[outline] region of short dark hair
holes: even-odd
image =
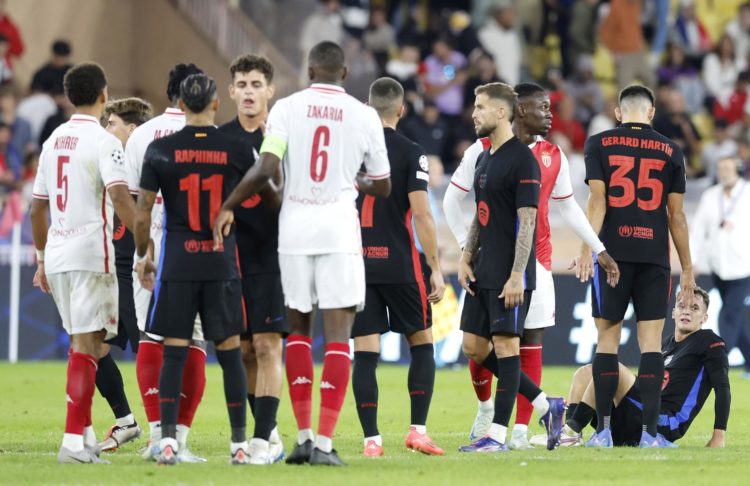
[[[370,87],[369,94],[369,104],[377,111],[380,116],[392,116],[396,115],[403,102],[404,94],[404,90],[401,84],[393,78],[387,77],[381,77],[373,82]]]
[[[92,62],[84,62],[76,65],[69,69],[64,77],[64,91],[66,96],[74,106],[86,106],[95,104],[97,100],[107,85],[107,80],[103,69],[99,64]]]
[[[344,68],[345,64],[345,58],[343,49],[337,44],[331,41],[324,41],[315,45],[311,50],[308,57],[309,66],[318,68],[330,73],[334,73]]]
[[[478,86],[475,90],[475,96],[482,94],[486,94],[489,98],[503,100],[510,106],[510,116],[509,121],[513,121],[515,111],[517,106],[518,97],[512,86],[505,83],[499,82],[493,82]]]
[[[539,94],[546,94],[546,91],[543,87],[536,83],[530,82],[518,83],[520,84],[515,85],[514,89],[519,99],[530,97]]]
[[[71,47],[68,41],[64,40],[56,40],[52,45],[51,49],[53,54],[57,56],[63,56],[63,57],[71,55]]]
[[[619,94],[618,101],[620,105],[626,99],[630,98],[641,97],[646,99],[650,101],[651,105],[654,106],[655,102],[655,97],[653,91],[649,88],[645,86],[641,85],[634,84],[626,87],[621,90]]]
[[[230,66],[230,74],[233,80],[236,73],[248,73],[254,70],[256,70],[263,74],[268,84],[272,83],[274,72],[274,68],[271,62],[264,56],[250,54],[237,57]]]
[[[180,98],[191,113],[199,113],[203,112],[216,96],[216,85],[213,79],[202,73],[198,74],[193,74],[185,78],[180,85]]]
[[[133,124],[139,126],[149,120],[153,115],[152,107],[148,102],[136,97],[129,97],[108,102],[105,108],[103,117],[105,121],[113,114],[119,117],[127,124]]]
[[[180,85],[188,76],[196,74],[201,74],[204,72],[194,64],[190,63],[190,64],[179,63],[173,67],[169,74],[169,79],[167,87],[167,98],[173,103],[179,99],[180,95]]]
[[[698,286],[697,285],[694,289],[694,295],[699,297],[703,300],[705,307],[706,310],[708,310],[710,302],[710,298],[708,292],[702,288]]]

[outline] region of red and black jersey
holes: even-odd
[[[493,153],[488,149],[483,152],[477,163],[474,186],[479,224],[479,243],[480,249],[474,271],[478,288],[493,290],[501,290],[511,274],[515,255],[516,238],[518,229],[518,209],[524,207],[537,207],[539,203],[541,172],[532,150],[513,136]],[[532,249],[525,272],[525,290],[535,290],[536,250],[536,237],[532,241]]]
[[[236,232],[240,268],[243,275],[279,272],[278,253],[278,235],[279,209],[270,207],[256,194],[244,202],[235,209]],[[259,128],[253,132],[248,132],[241,126],[240,121],[236,118],[218,128],[219,132],[238,138],[251,146],[254,155],[253,164],[257,160],[263,140],[263,133]]]
[[[384,128],[385,141],[391,168],[391,195],[387,198],[378,198],[360,193],[357,204],[360,215],[360,223],[367,284],[403,284],[423,281],[421,266],[412,231],[412,217],[408,195],[414,191],[427,191],[428,183],[428,161],[423,149],[417,144],[390,128]]]
[[[133,235],[125,226],[115,213],[113,220],[113,235],[112,239],[115,252],[115,262],[118,275],[128,274],[132,274],[134,261],[135,249],[135,245]]]
[[[667,199],[669,193],[684,193],[686,183],[684,156],[678,145],[654,130],[648,124],[628,123],[588,138],[585,148],[586,180],[603,180],[606,186],[607,198],[607,211],[599,237],[612,257],[618,262],[647,263],[669,268],[669,235],[667,213]]]
[[[236,138],[218,132],[215,127],[187,126],[176,133],[156,140],[149,145],[144,158],[140,185],[142,189],[155,192],[161,190],[165,209],[164,233],[157,275],[158,281],[214,281],[239,279],[234,229],[224,240],[223,249],[213,251],[213,224],[224,200],[239,182],[254,160],[251,147]]]

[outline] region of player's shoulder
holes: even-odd
[[[725,348],[725,343],[723,339],[714,331],[710,329],[700,329],[697,333],[697,337],[699,337],[700,341],[704,344],[706,348],[711,349],[721,347]]]
[[[559,145],[555,144],[551,142],[546,139],[540,137],[534,142],[533,147],[543,152],[546,152],[551,154],[562,153],[562,150]]]
[[[483,137],[478,139],[464,151],[462,162],[468,161],[471,163],[475,163],[480,154],[486,150],[490,147],[490,141],[488,137]]]

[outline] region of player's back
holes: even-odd
[[[46,248],[45,271],[50,274],[71,271],[86,271],[110,273],[113,269],[114,248],[112,242],[112,225],[113,207],[110,199],[106,197],[106,188],[116,184],[127,184],[121,141],[103,129],[95,117],[77,114],[56,129],[44,144],[40,158],[37,177],[34,188],[34,197],[50,200],[50,223]]]
[[[429,178],[428,171],[428,160],[421,147],[401,134],[387,127],[384,131],[387,151],[391,169],[391,193],[388,198],[379,199],[369,195],[360,194],[357,201],[360,219],[367,283],[413,283],[417,279],[415,268],[419,268],[418,255],[414,243],[409,193],[413,191],[427,191]]]
[[[147,190],[161,190],[165,211],[165,225],[158,274],[159,280],[205,281],[235,279],[239,277],[236,261],[234,232],[224,239],[224,247],[218,251],[213,250],[212,228],[223,201],[238,183],[252,162],[252,152],[236,139],[217,132],[215,127],[187,126],[180,131],[152,142],[145,154],[141,187]]]
[[[655,264],[669,268],[669,241],[667,211],[667,200],[669,193],[685,193],[685,179],[684,156],[677,145],[645,124],[627,123],[589,138],[586,143],[585,153],[587,181],[594,179],[603,180],[607,187],[607,210],[600,236],[608,251],[616,261]]]
[[[287,146],[283,161],[285,178],[283,199],[279,225],[279,252],[289,254],[357,253],[361,251],[358,219],[355,204],[358,192],[355,186],[356,176],[363,162],[368,166],[368,161],[377,157],[382,173],[367,174],[374,178],[387,178],[389,173],[381,123],[375,111],[347,94],[339,86],[314,83],[311,87],[278,101],[269,114],[268,129],[271,136],[279,133],[286,136]]]

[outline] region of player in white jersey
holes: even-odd
[[[147,317],[152,296],[152,292],[142,287],[138,278],[133,276],[134,296],[138,326],[142,333],[136,360],[136,372],[150,430],[149,442],[143,454],[144,458],[154,460],[159,452],[157,445],[161,438],[159,398],[159,373],[162,366],[163,340],[161,336],[145,333]],[[177,107],[180,84],[187,76],[203,72],[193,64],[177,64],[169,73],[167,92],[171,105],[164,113],[151,119],[133,131],[128,141],[125,151],[126,167],[129,175],[128,184],[132,194],[138,194],[144,157],[148,145],[154,140],[181,130],[185,125],[185,114]],[[189,350],[185,369],[177,430],[177,439],[179,446],[178,461],[183,462],[203,462],[206,460],[192,454],[186,444],[187,438],[195,412],[202,398],[205,388],[205,369],[206,351],[199,321],[195,327],[192,344]],[[159,193],[152,211],[151,238],[153,242],[153,260],[158,261],[162,240],[164,207]]]
[[[70,338],[66,392],[67,414],[64,438],[58,456],[58,463],[107,463],[96,456],[96,440],[91,420],[91,410],[98,359],[102,356],[104,340],[116,336],[118,324],[118,295],[112,239],[113,208],[123,221],[133,221],[135,205],[127,190],[127,179],[121,142],[102,128],[99,121],[107,99],[107,79],[101,67],[93,63],[82,63],[69,70],[64,79],[65,94],[77,110],[70,120],[57,128],[43,146],[33,190],[31,221],[38,262],[33,284],[53,296],[64,327]]]
[[[609,268],[616,265],[607,254],[603,245],[589,224],[585,215],[574,199],[567,158],[560,148],[544,139],[551,125],[551,118],[549,96],[542,87],[533,83],[521,83],[514,88],[519,98],[513,128],[515,135],[530,147],[538,162],[542,178],[536,228],[536,285],[525,322],[520,351],[522,369],[538,386],[542,372],[542,345],[544,329],[555,324],[555,294],[551,268],[552,247],[548,213],[550,199],[554,201],[566,223],[605,262],[602,267]],[[470,221],[464,218],[459,204],[474,184],[474,173],[477,159],[486,148],[486,139],[480,139],[465,151],[461,164],[453,175],[444,199],[444,210],[450,227],[460,246],[464,246]],[[479,400],[478,413],[470,435],[472,439],[482,437],[492,420],[494,408],[491,398],[493,373],[480,365],[490,351],[489,343],[465,343],[465,351],[470,358],[472,380]],[[532,410],[531,404],[519,395],[517,406],[516,421],[509,444],[510,449],[530,449],[527,432]],[[579,276],[581,271],[578,267],[576,271]]]
[[[216,220],[214,235],[218,247],[234,219],[233,209],[269,184],[283,162],[285,177],[279,225],[279,259],[283,289],[291,331],[287,344],[286,368],[292,402],[299,430],[297,444],[286,462],[336,465],[343,464],[332,449],[332,437],[348,384],[350,367],[349,340],[355,312],[363,307],[365,298],[365,277],[358,215],[355,203],[359,190],[378,197],[387,197],[390,192],[390,170],[382,127],[376,111],[347,94],[340,85],[346,74],[343,50],[333,42],[323,42],[312,48],[309,57],[310,87],[278,101],[270,112],[260,158],[225,202]],[[311,423],[312,360],[311,353],[311,312],[316,302],[323,313],[326,350],[321,385],[321,411],[317,438],[312,435]],[[368,175],[358,173],[363,163]]]

